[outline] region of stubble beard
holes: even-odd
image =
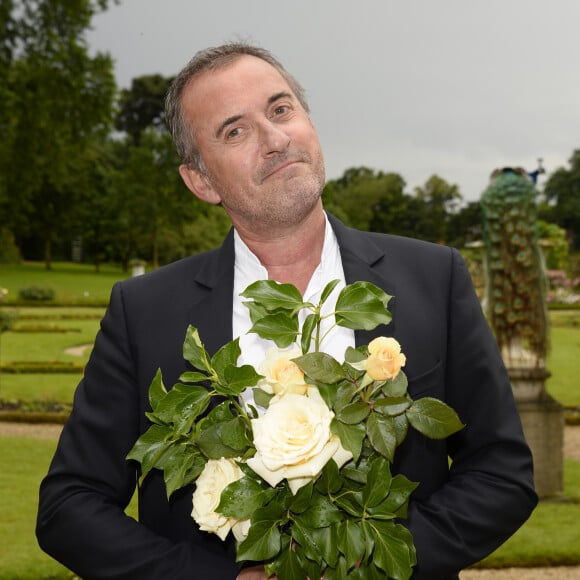
[[[320,200],[325,183],[325,169],[322,153],[318,152],[313,160],[311,155],[304,154],[299,157],[312,168],[307,174],[273,181],[268,193],[268,198],[243,203],[248,199],[246,192],[239,190],[236,195],[228,195],[221,186],[219,181],[208,175],[209,180],[222,199],[222,205],[234,225],[240,219],[247,224],[252,224],[255,231],[262,229],[267,230],[274,228],[286,229],[302,222],[314,209]],[[256,182],[266,182],[273,177],[264,177],[265,172],[271,168],[267,168],[258,175]]]

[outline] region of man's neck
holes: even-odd
[[[257,235],[253,232],[238,230],[239,235],[247,246],[256,256],[267,270],[269,278],[282,283],[290,283],[297,287],[303,295],[313,274],[320,263],[325,233],[325,216],[321,207],[308,215],[306,219],[296,226],[269,233],[269,236]]]

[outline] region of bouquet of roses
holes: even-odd
[[[321,332],[322,308],[339,281],[327,284],[317,305],[305,301],[293,285],[259,280],[243,292],[253,325],[251,331],[274,342],[258,372],[250,365],[236,365],[241,352],[238,339],[232,340],[211,357],[206,351],[195,327],[188,327],[182,353],[194,370],[181,374],[180,382],[167,391],[159,370],[150,387],[151,427],[141,436],[127,457],[140,462],[143,479],[154,467],[163,471],[168,497],[176,490],[195,482],[192,516],[202,530],[217,534],[223,541],[231,531],[235,535],[238,562],[263,562],[267,575],[274,574],[281,580],[359,578],[408,579],[417,560],[411,534],[398,520],[406,517],[410,496],[417,484],[390,470],[397,446],[405,439],[409,425],[430,438],[444,438],[464,427],[455,412],[442,402],[432,398],[412,399],[407,392],[407,379],[402,369],[406,360],[397,341],[387,336],[374,339],[367,347],[347,348],[343,364],[321,351],[325,337]],[[391,297],[369,282],[356,282],[340,290],[333,315],[334,324],[352,329],[373,329],[392,320],[387,307]],[[261,413],[240,398],[243,391],[252,387],[256,404],[265,410]],[[305,310],[307,315],[299,323],[299,313]]]

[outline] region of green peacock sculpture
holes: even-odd
[[[536,224],[536,188],[528,175],[522,168],[501,168],[492,173],[490,183],[481,198],[484,221],[484,235],[487,268],[485,306],[488,318],[507,367],[544,366],[548,347],[549,334],[546,301],[546,282]]]

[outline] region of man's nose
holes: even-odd
[[[268,120],[260,126],[260,144],[262,155],[265,157],[285,151],[289,146],[291,139],[283,127]]]

